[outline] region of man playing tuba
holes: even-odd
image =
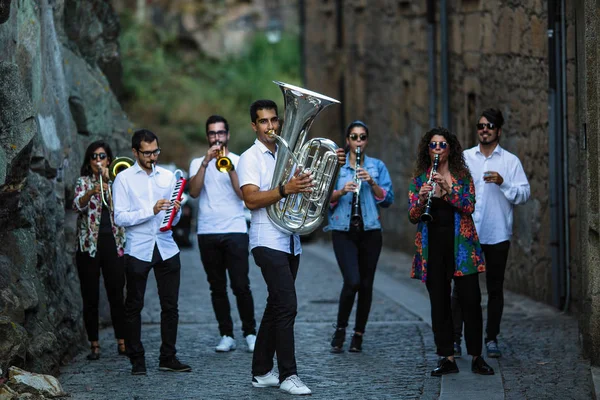
[[[239,162],[239,182],[246,205],[252,212],[252,217],[249,235],[251,250],[256,263],[260,268],[268,288],[269,296],[257,337],[252,366],[252,386],[257,387],[277,387],[290,394],[310,394],[311,390],[298,378],[295,358],[294,337],[294,324],[297,311],[297,302],[295,288],[295,279],[298,271],[301,248],[299,234],[285,233],[275,225],[268,216],[266,208],[280,201],[290,194],[311,193],[313,186],[313,175],[299,170],[285,183],[271,190],[271,184],[278,156],[285,157],[279,152],[275,134],[280,128],[277,105],[272,100],[257,100],[250,106],[251,125],[257,137],[253,145],[241,155]],[[345,164],[345,152],[340,148],[336,154],[340,165]],[[279,374],[273,371],[273,358],[276,352]]]

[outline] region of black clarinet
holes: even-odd
[[[360,146],[355,149],[356,159],[354,181],[357,185],[357,189],[355,191],[353,195],[352,206],[352,211],[350,221],[352,226],[359,227],[362,222],[362,216],[360,212],[360,205],[359,201],[360,193],[361,181],[358,175],[358,168],[360,167],[361,157],[361,148]]]
[[[429,192],[428,197],[427,204],[424,212],[421,216],[421,221],[426,222],[430,222],[433,220],[433,216],[431,214],[431,205],[433,194],[435,191],[436,184],[434,181],[432,185],[432,190]],[[437,168],[439,163],[439,153],[434,156],[433,166],[427,184],[431,184],[433,179],[433,175],[437,172]]]

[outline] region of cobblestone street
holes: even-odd
[[[582,360],[576,340],[576,326],[571,318],[561,316],[550,308],[517,296],[507,297],[506,328],[501,338],[511,338],[500,364],[493,363],[498,375],[484,378],[470,373],[470,359],[460,360],[461,373],[441,379],[428,376],[436,361],[435,348],[428,320],[428,304],[424,285],[408,279],[408,256],[391,252],[383,253],[376,282],[372,309],[362,353],[330,354],[329,342],[335,320],[341,278],[328,243],[305,244],[297,280],[298,314],[296,325],[296,350],[299,375],[313,391],[313,399],[422,399],[481,398],[534,399],[551,398],[588,399],[594,397],[588,363]],[[148,376],[132,377],[127,358],[117,355],[111,327],[101,332],[102,358],[98,361],[87,361],[84,352],[61,370],[60,380],[64,389],[75,399],[276,399],[290,397],[276,389],[258,389],[251,386],[251,353],[247,353],[234,299],[231,300],[238,350],[228,353],[215,353],[214,348],[219,338],[204,272],[196,249],[182,250],[182,285],[180,295],[180,321],[178,339],[178,357],[194,369],[192,373],[167,373],[158,371],[158,352],[160,344],[160,311],[153,274],[149,280],[143,317],[142,337],[146,350]],[[251,257],[251,281],[258,323],[266,301],[266,286]]]

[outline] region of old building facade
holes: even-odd
[[[474,123],[480,112],[487,107],[500,108],[506,119],[501,145],[520,158],[531,185],[531,197],[528,203],[515,208],[514,230],[506,277],[507,288],[579,315],[584,348],[594,364],[600,363],[600,275],[599,210],[600,206],[599,171],[598,63],[599,59],[598,40],[599,14],[597,1],[583,0],[573,2],[532,0],[519,2],[470,0],[426,1],[328,1],[306,0],[303,8],[305,16],[304,34],[306,86],[341,100],[343,106],[327,110],[328,116],[314,125],[314,134],[342,140],[344,126],[353,119],[364,119],[373,131],[369,150],[385,161],[392,175],[399,202],[385,213],[385,244],[411,252],[415,227],[408,222],[405,196],[419,139],[432,125],[445,125],[455,132],[466,149],[477,144]]]

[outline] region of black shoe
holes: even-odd
[[[331,346],[331,350],[329,350],[333,353],[339,353],[343,352],[343,351],[342,347],[345,340],[345,336],[346,332],[345,328],[337,328],[332,337]]]
[[[132,368],[131,373],[133,375],[146,375],[147,373],[145,361],[146,360],[142,357],[140,358],[131,359]]]
[[[434,369],[431,373],[431,376],[440,376],[452,373],[458,373],[459,371],[455,361],[452,361],[447,358],[442,358],[438,363],[438,367]]]
[[[191,367],[182,363],[174,356],[164,360],[160,360],[159,365],[159,371],[182,372],[191,372]]]
[[[349,349],[349,352],[361,352],[362,350],[362,345],[363,335],[359,335],[355,333],[352,337],[351,342]]]
[[[472,361],[472,372],[475,373],[483,375],[494,375],[495,373],[492,367],[489,366],[481,356],[478,357]]]
[[[99,360],[100,356],[100,346],[98,345],[92,345],[90,354],[87,355],[87,359],[92,361]]]

